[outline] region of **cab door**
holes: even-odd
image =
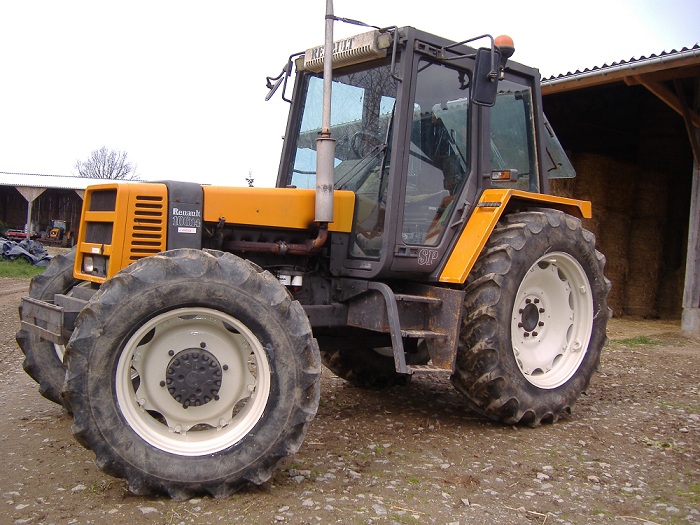
[[[470,101],[470,71],[452,64],[446,64],[423,57],[417,57],[415,87],[410,128],[404,152],[404,164],[407,168],[401,196],[402,204],[398,219],[398,230],[391,268],[392,272],[407,272],[429,274],[435,270],[467,214],[476,193],[476,163],[473,157],[470,130],[476,122]]]

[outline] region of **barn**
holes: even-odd
[[[700,45],[633,59],[544,79],[542,85],[545,111],[577,171],[576,179],[554,181],[552,192],[592,200],[595,217],[585,226],[596,234],[598,247],[607,257],[606,273],[613,283],[610,302],[616,316],[628,315],[649,318],[682,318],[683,329],[700,335],[700,283],[698,277],[700,250],[698,226],[700,219],[699,159],[700,155]]]
[[[105,180],[69,176],[47,175],[0,172],[0,224],[7,228],[32,232],[39,234],[46,231],[53,220],[65,221],[77,226],[80,218],[84,191],[88,185],[106,181]]]

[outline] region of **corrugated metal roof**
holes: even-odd
[[[82,190],[86,189],[89,185],[113,182],[112,180],[56,175],[28,174],[20,173],[0,172],[0,186],[47,188]]]
[[[696,44],[691,47],[684,47],[679,50],[664,51],[658,54],[652,54],[648,56],[633,57],[629,59],[566,73],[552,76],[542,80],[543,94],[549,94],[553,92],[564,91],[622,80],[627,77],[671,69],[700,65],[700,44]]]

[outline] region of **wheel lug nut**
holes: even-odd
[[[543,308],[539,308],[539,313],[545,313],[545,309]]]
[[[175,354],[174,350],[169,350],[168,353],[169,356],[173,356]]]
[[[528,332],[524,332],[524,337],[529,337],[530,335],[530,333]]]
[[[534,301],[535,304],[538,304],[540,302],[538,298],[535,298]]]
[[[522,328],[523,327],[523,323],[518,323],[518,328]]]
[[[160,381],[160,385],[161,387],[165,387],[166,383],[165,381]]]
[[[223,370],[225,371],[229,369],[229,366],[225,364],[222,367]]]
[[[206,344],[205,342],[201,342],[200,344],[200,348],[206,348]]]
[[[539,334],[538,333],[533,331],[532,334],[533,337],[535,337]]]
[[[531,299],[529,299],[529,298],[525,300],[526,304],[530,304],[532,302]]]
[[[537,324],[541,327],[544,326],[545,323],[541,321]]]

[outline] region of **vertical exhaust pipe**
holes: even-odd
[[[331,138],[331,107],[333,40],[333,27],[334,17],[332,0],[326,0],[325,33],[324,60],[323,87],[323,104],[321,136],[316,139],[317,145],[316,180],[315,211],[315,221],[321,224],[322,228],[327,227],[327,223],[333,222],[333,210],[334,198],[333,194],[334,180],[334,167],[335,139]]]

